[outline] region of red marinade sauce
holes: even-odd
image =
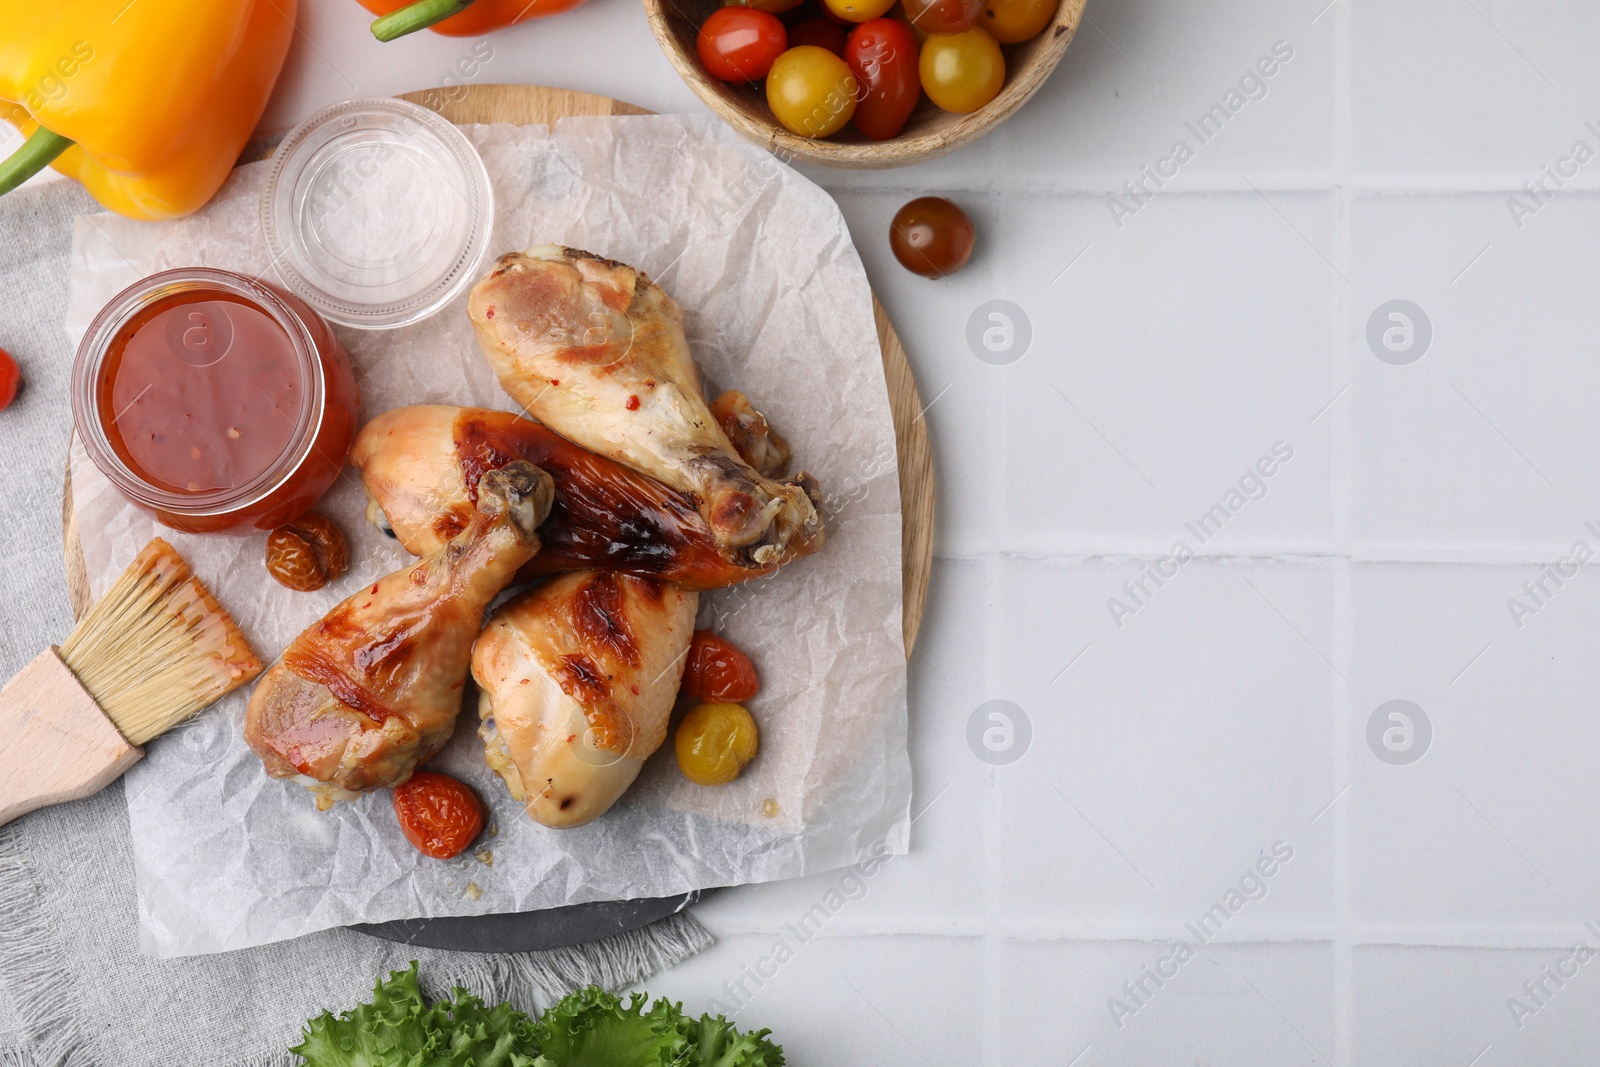
[[[155,302],[135,315],[113,339],[99,378],[96,402],[111,447],[138,477],[174,492],[197,493],[242,486],[271,469],[294,437],[305,386],[302,368],[291,338],[270,315],[233,294],[215,290],[187,290]]]

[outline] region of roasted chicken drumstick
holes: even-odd
[[[787,551],[765,566],[724,557],[703,518],[687,495],[576,445],[531,419],[492,409],[421,405],[390,410],[367,423],[357,437],[350,458],[359,471],[368,496],[368,518],[394,535],[404,549],[420,556],[432,551],[468,523],[475,510],[471,487],[483,472],[519,459],[534,463],[554,478],[556,500],[540,531],[541,551],[521,569],[520,579],[599,567],[668,581],[692,589],[719,588],[766,574],[793,556],[813,550],[815,543],[792,541]]]
[[[298,779],[312,790],[320,809],[364,791],[401,784],[449,738],[461,706],[474,643],[488,605],[540,547],[536,529],[550,510],[554,486],[549,475],[530,464],[517,462],[484,475],[478,485],[478,506],[467,526],[419,563],[391,574],[336,606],[297,637],[254,690],[246,713],[245,738],[273,777]]]
[[[647,579],[604,571],[564,575],[515,598],[496,610],[473,651],[472,672],[481,689],[479,711],[487,761],[536,821],[555,828],[578,826],[605,813],[634,780],[644,762],[663,742],[693,631],[698,595]]]
[[[766,478],[740,457],[705,402],[684,333],[680,308],[655,283],[634,268],[575,249],[547,246],[500,257],[493,271],[474,286],[467,307],[481,346],[504,389],[535,418],[562,436],[691,495],[725,556],[764,565],[780,560],[796,541],[814,548],[824,537],[814,481],[804,474],[785,482]]]

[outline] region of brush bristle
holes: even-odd
[[[105,713],[132,744],[140,746],[255,677],[263,667],[233,620],[192,573],[184,559],[166,542],[158,538],[151,541],[82,620],[59,649],[60,656]]]

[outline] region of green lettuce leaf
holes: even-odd
[[[781,1048],[767,1039],[771,1031],[767,1029],[742,1033],[722,1016],[703,1015],[696,1025],[696,1031],[694,1055],[687,1062],[695,1067],[782,1067],[784,1060]]]
[[[536,1067],[673,1067],[684,1062],[690,1046],[682,1010],[664,999],[645,1010],[646,997],[635,993],[625,1007],[618,998],[594,986],[572,993],[542,1014],[538,1021],[538,1038],[542,1053]]]
[[[595,986],[571,994],[546,1012],[538,1019],[538,1038],[542,1051],[535,1067],[781,1067],[784,1061],[781,1049],[767,1039],[768,1030],[743,1035],[723,1017],[702,1016],[698,1021],[687,1018],[679,1005],[662,998],[646,1009],[647,996],[635,993],[626,1004]]]
[[[452,998],[429,1006],[424,1002],[418,983],[417,963],[413,961],[408,971],[394,971],[387,980],[377,981],[372,1001],[336,1017],[326,1011],[306,1024],[302,1042],[288,1050],[302,1057],[307,1067],[533,1067],[538,1049],[532,1019],[506,1004],[487,1009],[482,1001],[463,990],[455,989]]]
[[[289,1050],[303,1058],[306,1067],[783,1067],[782,1049],[767,1039],[768,1029],[744,1034],[722,1016],[690,1019],[676,1003],[635,993],[626,1003],[596,987],[575,991],[534,1020],[505,1003],[491,1008],[465,990],[456,989],[448,999],[427,1005],[420,991],[416,961],[410,967],[376,983],[372,1000],[336,1017],[326,1011],[306,1024],[302,1042]]]

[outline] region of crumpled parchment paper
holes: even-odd
[[[709,392],[741,387],[795,447],[795,468],[814,472],[826,496],[830,538],[822,551],[764,580],[703,596],[700,625],[712,625],[753,655],[764,686],[750,706],[761,727],[761,753],[737,782],[715,789],[693,786],[677,771],[669,738],[622,801],[589,827],[557,831],[533,823],[484,764],[473,695],[451,742],[432,765],[472,783],[490,805],[490,829],[473,851],[447,863],[422,857],[400,835],[386,790],[319,814],[303,787],[268,778],[240,735],[248,687],[153,743],[126,780],[145,951],[166,957],[243,948],[342,924],[413,917],[509,912],[794,877],[858,861],[875,848],[906,849],[910,790],[901,605],[900,509],[893,430],[865,275],[839,210],[825,192],[707,118],[653,116],[564,120],[553,129],[499,125],[465,128],[487,162],[497,200],[492,256],[546,242],[575,246],[644,268],[685,308],[688,334]],[[190,536],[167,530],[121,499],[76,446],[72,458],[73,498],[92,588],[97,597],[152,536],[167,537],[237,619],[263,660],[274,660],[293,636],[341,599],[410,558],[363,519],[360,482],[350,469],[320,505],[351,537],[352,569],[341,581],[310,595],[276,586],[263,569],[264,536]],[[270,271],[256,216],[263,163],[241,167],[211,206],[188,220],[155,224],[96,214],[78,219],[67,328],[76,342],[99,307],[124,286],[160,269],[204,264],[254,274]],[[463,296],[428,321],[390,332],[339,331],[357,370],[364,418],[407,403],[514,406],[498,387],[471,334]]]

